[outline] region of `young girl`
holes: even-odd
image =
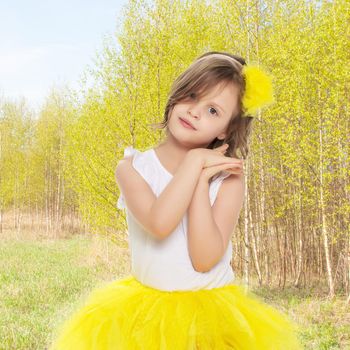
[[[162,127],[166,127],[166,139],[156,147],[141,151],[128,146],[124,151],[125,158],[119,162],[116,171],[116,181],[122,193],[118,200],[118,208],[126,209],[132,268],[130,275],[94,290],[84,305],[60,328],[51,349],[78,350],[86,349],[161,350],[223,350],[227,349],[246,350],[290,350],[303,349],[297,338],[298,326],[283,314],[234,282],[234,273],[231,267],[232,249],[231,236],[237,223],[244,199],[244,180],[242,160],[238,159],[237,150],[245,159],[252,115],[257,109],[273,101],[271,80],[259,67],[247,65],[241,57],[222,52],[209,52],[197,58],[174,82],[166,105]]]

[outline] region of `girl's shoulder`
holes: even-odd
[[[137,149],[132,147],[133,146],[129,146],[124,149],[124,158],[122,160],[133,158],[131,157],[137,153],[143,153]]]
[[[140,172],[144,172],[148,167],[149,161],[150,155],[149,157],[149,152],[145,151],[141,151],[138,149],[131,146],[127,146],[129,147],[124,148],[124,158],[121,159],[118,163],[117,167],[128,168],[131,166]]]
[[[125,171],[124,169],[132,165],[134,154],[136,153],[136,149],[135,149],[130,146],[124,149],[124,151],[123,158],[118,161],[116,168],[116,175],[117,173],[118,172]]]
[[[124,149],[124,158],[118,162],[117,167],[115,174],[118,183],[121,188],[123,182],[125,186],[125,184],[129,183],[130,179],[135,178],[131,173],[134,170],[140,175],[151,188],[153,188],[154,181],[154,177],[149,165],[148,156],[146,152],[142,152],[139,150],[131,146],[129,146]],[[123,194],[121,192],[117,204],[118,208],[122,209],[126,209],[126,205]]]

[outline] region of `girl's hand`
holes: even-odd
[[[233,167],[242,167],[243,161],[240,159],[224,156],[224,153],[229,145],[224,144],[214,149],[198,148],[190,150],[195,156],[200,158],[202,162],[203,169],[209,167],[227,164]]]
[[[233,174],[243,174],[243,163],[242,161],[238,163],[240,164],[233,163],[235,164],[229,163],[227,163],[215,165],[208,167],[203,168],[200,178],[202,180],[206,182],[209,182],[210,178],[221,171],[225,171],[229,172]],[[223,145],[213,150],[223,153],[226,151],[227,146]],[[235,159],[236,161],[235,157],[230,159]]]

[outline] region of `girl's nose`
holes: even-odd
[[[199,116],[199,111],[197,109],[193,108],[192,108],[188,110],[188,114],[192,117],[198,118]]]

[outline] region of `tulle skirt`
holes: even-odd
[[[303,349],[297,337],[299,326],[275,308],[263,302],[251,292],[246,292],[243,286],[232,284],[213,289],[190,291],[163,291],[143,285],[134,276],[130,275],[121,279],[110,282],[103,287],[95,288],[86,299],[85,303],[81,306],[55,330],[49,350],[110,350],[114,349],[133,350],[221,350],[229,349],[248,350],[292,350]]]

